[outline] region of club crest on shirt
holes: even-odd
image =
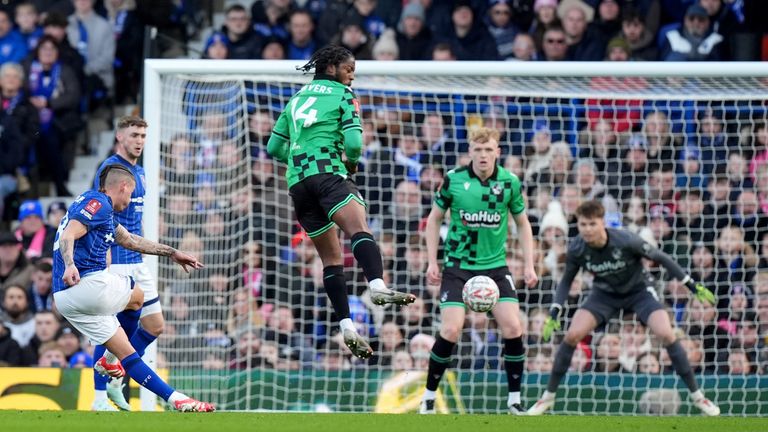
[[[502,187],[500,183],[496,183],[492,185],[491,190],[494,195],[498,195],[502,194],[503,190]]]
[[[91,199],[86,205],[84,209],[86,211],[92,215],[95,215],[100,209],[102,207],[102,203],[100,202],[96,199]]]
[[[619,249],[614,249],[612,252],[612,257],[617,260],[621,260],[622,258],[622,251]]]

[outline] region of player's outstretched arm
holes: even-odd
[[[534,288],[538,282],[538,277],[536,274],[533,260],[534,252],[533,236],[530,222],[525,212],[522,212],[513,216],[516,223],[524,257],[524,279],[525,283],[528,288]]]
[[[289,151],[289,140],[285,137],[273,132],[270,137],[267,144],[267,151],[269,155],[281,162],[287,163]]]
[[[440,227],[444,218],[445,212],[442,208],[435,204],[432,209],[427,219],[426,230],[425,230],[428,259],[427,278],[428,283],[435,285],[439,284],[441,279],[439,266],[437,260],[437,250],[439,246],[439,233]]]
[[[194,257],[188,254],[179,251],[169,246],[149,240],[135,234],[130,233],[123,226],[118,224],[115,230],[115,241],[120,245],[127,249],[146,254],[161,256],[167,256],[180,265],[187,272],[189,271],[187,267],[198,269],[203,267],[203,264]]]
[[[79,272],[74,263],[74,242],[78,239],[84,236],[87,232],[87,226],[76,220],[70,219],[65,228],[59,237],[56,247],[58,248],[66,268],[62,277],[63,281],[69,286],[76,285],[80,280]]]

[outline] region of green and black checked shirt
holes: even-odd
[[[359,105],[354,93],[350,88],[336,81],[328,79],[315,79],[300,90],[290,99],[277,121],[272,133],[289,141],[287,180],[288,188],[312,175],[327,173],[343,175],[349,174],[341,161],[344,150],[344,132],[351,129],[362,129],[359,114]]]
[[[434,201],[437,206],[446,211],[450,210],[450,224],[444,251],[445,267],[456,267],[467,270],[484,270],[506,266],[506,245],[508,230],[508,214],[517,215],[525,211],[525,207],[519,178],[498,165],[490,178],[483,182],[473,172],[470,165],[450,170],[446,175]]]

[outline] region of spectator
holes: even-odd
[[[445,120],[442,115],[435,113],[430,113],[426,115],[421,123],[420,133],[420,137],[426,146],[427,150],[434,155],[439,155],[443,158],[441,162],[443,166],[450,168],[454,167],[456,163],[456,159],[460,153],[464,153],[468,150],[465,145],[459,145],[452,136],[445,124]]]
[[[61,347],[68,362],[73,359],[78,354],[86,354],[81,349],[81,335],[75,328],[68,324],[65,324],[58,329],[54,338],[55,342]]]
[[[551,275],[551,279],[555,281],[559,281],[565,268],[565,261],[567,249],[567,244],[568,224],[564,214],[560,205],[557,201],[553,201],[549,205],[548,211],[541,220],[540,231],[542,251],[545,255],[543,261],[544,266],[547,274]]]
[[[417,134],[415,129],[409,126],[404,126],[401,131],[401,135],[398,141],[394,154],[394,160],[396,164],[400,165],[404,168],[406,180],[418,182],[421,170],[424,164],[428,163],[429,153],[426,151],[425,146],[421,139]]]
[[[251,20],[245,8],[237,3],[225,9],[225,21],[222,27],[221,31],[226,37],[230,44],[228,52],[228,57],[232,59],[256,59],[260,57],[262,46],[262,37],[253,31],[251,27]],[[260,3],[256,3],[252,6],[255,8]]]
[[[538,60],[537,52],[534,40],[528,33],[518,33],[513,40],[512,53],[514,55],[506,60],[529,61]]]
[[[20,224],[15,234],[20,241],[26,257],[31,260],[37,258],[52,258],[54,240],[56,233],[56,229],[45,224],[45,221],[41,203],[36,200],[29,200],[22,203],[19,209],[19,220]]]
[[[645,138],[647,145],[647,156],[649,163],[649,173],[657,167],[679,159],[677,152],[677,141],[671,131],[671,126],[668,116],[664,112],[656,110],[648,113],[644,119],[641,132]]]
[[[108,20],[112,28],[115,39],[115,58],[114,67],[115,81],[121,83],[115,90],[115,99],[116,103],[136,101],[139,89],[139,83],[142,71],[143,62],[144,34],[144,24],[135,10],[136,6],[129,0],[110,0],[105,2]]]
[[[0,217],[3,214],[6,197],[17,190],[17,168],[22,165],[25,160],[24,156],[24,143],[12,117],[4,110],[0,112],[0,126],[2,126],[2,130],[0,130]],[[4,128],[8,125],[8,129]]]
[[[630,59],[642,61],[654,61],[658,59],[658,49],[655,43],[655,34],[646,28],[644,17],[635,9],[629,9],[624,11],[620,36],[627,42],[631,51]]]
[[[733,9],[733,1],[721,0],[698,0],[698,4],[705,10],[708,16],[711,28],[715,32],[723,36],[724,42],[721,46],[724,59],[732,59],[732,53],[739,53],[738,43],[744,41],[733,38],[738,33],[744,33],[743,26],[744,17],[738,18]],[[751,60],[751,58],[733,58],[733,60]]]
[[[12,337],[18,344],[22,348],[26,347],[35,334],[35,319],[29,308],[29,300],[25,289],[19,285],[10,285],[5,288],[3,298],[2,307],[0,311],[4,311],[4,314],[0,315],[0,319],[3,323],[4,327],[10,331]]]
[[[573,61],[599,61],[603,60],[605,53],[605,41],[601,39],[599,34],[593,29],[587,26],[594,19],[594,9],[580,0],[564,0],[558,7],[558,14],[563,23],[563,27],[568,45],[566,59]]]
[[[628,61],[632,60],[632,52],[630,46],[623,38],[619,37],[614,38],[610,39],[607,45],[605,59],[608,61]]]
[[[25,64],[29,85],[31,104],[38,110],[41,132],[38,143],[38,154],[45,155],[40,162],[41,171],[50,173],[58,196],[71,196],[65,185],[69,175],[69,164],[74,155],[70,148],[71,141],[80,128],[81,122],[78,111],[81,92],[77,76],[71,68],[59,60],[59,47],[51,36],[43,36],[40,41],[31,61]],[[85,3],[91,0],[77,0]]]
[[[597,343],[595,362],[595,371],[600,372],[619,372],[621,369],[621,364],[619,360],[621,353],[621,340],[618,334],[605,332],[599,339]]]
[[[205,59],[222,60],[229,58],[229,42],[225,34],[220,32],[213,32],[208,38],[204,47],[204,51],[201,58]]]
[[[57,343],[52,341],[45,343],[39,347],[37,367],[56,368],[60,368],[67,367],[68,363],[62,347]]]
[[[37,362],[37,355],[40,347],[45,343],[54,341],[57,333],[61,326],[61,324],[54,313],[50,311],[43,311],[34,314],[34,334],[25,350],[27,364],[33,364]]]
[[[23,358],[23,351],[16,340],[12,338],[10,331],[4,324],[2,320],[0,320],[0,367],[5,366],[21,366]]]
[[[754,127],[752,134],[752,145],[750,146],[754,152],[749,168],[750,174],[754,175],[763,171],[765,171],[764,167],[768,166],[768,123],[764,122],[757,122]]]
[[[550,346],[542,346],[534,349],[529,354],[529,358],[527,370],[529,372],[533,372],[547,374],[551,372],[553,367],[552,350]]]
[[[44,311],[53,311],[53,296],[51,291],[52,285],[52,264],[47,260],[40,260],[34,266],[34,270],[32,274],[32,283],[28,291],[27,297],[30,299],[30,309],[32,313]]]
[[[340,30],[332,40],[331,43],[345,47],[352,53],[356,60],[372,60],[373,38],[365,32],[361,19],[355,16],[351,16],[342,21]]]
[[[33,269],[26,258],[21,252],[21,247],[20,242],[13,233],[0,231],[0,293],[10,285],[15,285],[23,287],[27,287],[31,282],[31,276]]]
[[[552,134],[550,129],[548,120],[545,118],[538,118],[534,120],[532,127],[533,131],[530,145],[525,147],[524,152],[527,159],[527,166],[525,174],[525,180],[529,181],[534,174],[539,172],[546,167],[550,165],[552,154],[551,150],[552,146]],[[513,154],[516,152],[513,149]]]
[[[753,187],[752,177],[748,175],[748,165],[742,153],[738,151],[731,151],[728,155],[725,172],[728,177],[731,184],[732,195],[731,198],[732,199],[743,191],[752,189]]]
[[[689,300],[687,323],[688,321],[688,334],[691,338],[701,340],[702,342],[704,354],[704,369],[708,372],[712,372],[716,371],[720,360],[723,360],[728,348],[728,335],[724,330],[716,325],[716,318],[717,312],[715,308],[707,303],[703,303],[695,299]]]
[[[542,44],[542,55],[540,56],[540,60],[547,61],[561,61],[566,60],[568,49],[566,42],[566,35],[562,27],[556,26],[552,26],[543,33]]]
[[[506,60],[513,58],[513,52],[514,40],[519,30],[512,19],[513,13],[512,7],[507,0],[491,0],[487,12],[487,17],[486,22],[489,31],[495,40],[500,59]]]
[[[703,175],[700,160],[700,152],[698,148],[689,146],[685,148],[680,152],[682,158],[678,161],[679,171],[676,177],[675,186],[679,189],[701,188],[706,186],[707,178]]]
[[[721,45],[724,39],[720,34],[710,28],[710,20],[706,10],[698,4],[693,4],[687,9],[683,23],[678,28],[668,31],[664,36],[663,46],[661,50],[661,58],[665,61],[717,61],[721,59]]]
[[[702,173],[707,176],[711,175],[714,171],[716,166],[720,164],[723,160],[727,159],[727,155],[733,144],[724,129],[723,115],[721,111],[708,108],[699,112],[697,118],[697,141],[696,145],[701,152]],[[754,173],[752,164],[750,164],[750,174]]]
[[[646,327],[632,316],[629,320],[626,316],[621,326],[620,333],[620,345],[621,353],[619,356],[619,361],[624,371],[634,371],[637,367],[638,358],[651,350],[651,343],[646,332]]]
[[[541,189],[551,191],[552,195],[556,197],[560,195],[561,189],[567,182],[571,171],[572,159],[571,151],[567,143],[559,141],[551,145],[549,163],[536,172],[532,173],[527,183],[527,190],[530,197]]]
[[[58,227],[61,221],[66,214],[67,210],[66,202],[61,201],[54,201],[49,204],[47,211],[47,216],[46,220],[48,225],[54,227]],[[2,73],[0,69],[0,76]]]
[[[67,65],[75,72],[82,88],[85,84],[84,59],[72,45],[67,35],[67,28],[69,24],[67,16],[56,13],[50,12],[46,16],[43,22],[43,31],[44,35],[52,37],[58,45],[59,51],[59,58],[62,63]],[[28,63],[34,55],[35,50],[33,49],[22,64]],[[35,48],[39,45],[39,41]]]
[[[526,333],[528,346],[534,346],[541,343],[541,335],[544,323],[548,315],[547,311],[539,306],[531,309],[527,320],[528,324]]]
[[[595,163],[590,159],[581,159],[574,164],[573,171],[573,176],[575,179],[575,183],[578,188],[582,201],[589,200],[600,200],[605,208],[607,216],[618,211],[618,205],[616,199],[609,193],[607,187],[597,178],[597,169]]]
[[[655,375],[659,374],[661,370],[660,363],[655,353],[651,352],[646,352],[638,357],[636,363],[636,372],[643,374],[648,374]]]
[[[589,25],[595,29],[597,35],[601,40],[606,41],[610,40],[619,34],[622,29],[621,10],[621,6],[618,0],[598,0],[596,5],[597,11],[597,16],[594,22]]]
[[[113,68],[115,57],[115,38],[111,27],[108,21],[97,14],[94,10],[94,0],[72,0],[75,7],[75,13],[69,16],[68,20],[67,35],[70,42],[85,60],[84,69],[86,80],[84,96],[94,101],[114,94],[114,72]]]
[[[592,365],[592,349],[585,342],[581,342],[577,344],[577,346],[574,355],[571,360],[571,364],[568,371],[581,372],[590,372]]]
[[[408,352],[404,349],[400,349],[395,352],[392,357],[392,362],[391,367],[394,373],[401,372],[406,372],[414,370],[414,364],[413,360]]]
[[[376,13],[377,0],[352,0],[352,7],[348,9],[342,21],[350,18],[362,22],[362,28],[365,33],[371,36],[374,40],[379,38],[386,28],[386,24],[384,22]]]
[[[598,118],[587,131],[580,136],[580,145],[579,158],[588,158],[594,160],[601,181],[606,184],[612,184],[618,180],[613,177],[620,173],[620,166],[618,137],[614,130],[614,126],[611,121],[603,118]]]
[[[287,55],[285,46],[278,38],[274,37],[268,37],[264,42],[261,52],[261,58],[264,60],[283,60],[287,59]]]
[[[476,16],[469,0],[458,0],[454,2],[451,25],[446,32],[438,37],[440,41],[449,43],[455,50],[457,60],[498,60],[499,56],[495,41],[493,37],[488,30]]]
[[[449,43],[443,42],[435,44],[432,50],[432,57],[431,55],[433,61],[456,61],[457,59],[456,55],[452,47]]]
[[[395,39],[395,34],[393,30],[386,30],[380,37],[374,45],[372,50],[373,60],[389,61],[398,60],[399,58],[399,49]]]
[[[380,366],[393,366],[395,353],[399,350],[405,349],[405,345],[402,331],[394,321],[389,321],[381,325],[379,332],[378,345],[374,348],[377,355],[372,357],[369,364],[377,364]]]
[[[736,349],[730,351],[728,354],[727,363],[727,367],[721,372],[733,375],[744,375],[753,373],[753,366],[749,358],[743,349]]]
[[[429,28],[425,23],[425,11],[420,1],[412,1],[403,8],[397,28],[396,39],[398,47],[400,60],[424,60],[428,58],[429,47],[432,43],[432,34]]]
[[[297,10],[292,12],[289,19],[288,28],[290,36],[287,45],[287,53],[286,58],[300,60],[308,60],[311,56],[318,48],[318,44],[313,35],[314,29],[314,24],[311,14],[306,10]]]
[[[262,0],[253,3],[251,7],[251,15],[255,32],[264,37],[276,37],[281,40],[286,41],[289,37],[287,26],[292,6],[290,0]],[[230,6],[230,10],[234,7],[240,5]]]
[[[529,34],[533,37],[536,49],[536,51],[543,51],[543,44],[544,34],[550,27],[561,27],[561,23],[556,11],[558,4],[558,0],[536,0],[534,6],[535,18],[528,31]]]
[[[409,344],[409,352],[413,360],[415,370],[424,371],[428,370],[428,365],[431,349],[435,342],[435,338],[425,333],[418,333],[411,338]]]
[[[402,180],[395,188],[394,199],[389,208],[389,210],[384,216],[384,222],[383,226],[384,230],[394,230],[396,237],[396,244],[400,245],[404,245],[407,239],[409,233],[418,232],[418,226],[423,214],[421,191],[417,183],[412,181]]]
[[[718,228],[722,228],[727,225],[739,227],[743,231],[744,237],[744,241],[754,250],[758,250],[759,246],[758,242],[768,230],[768,217],[760,208],[757,196],[752,190],[745,190],[738,196],[732,213],[728,219],[723,219],[719,221]]]
[[[267,332],[265,334],[265,341],[276,341],[282,356],[299,362],[300,367],[307,369],[312,367],[314,357],[314,353],[309,343],[303,334],[296,331],[295,320],[294,322],[293,313],[289,307],[278,307],[272,314],[270,318]]]
[[[17,31],[13,29],[13,21],[8,10],[0,9],[0,64],[11,62],[19,63],[27,54],[28,50],[26,41]]]
[[[25,79],[24,70],[19,64],[9,62],[0,66],[0,102],[4,111],[14,122],[19,127],[21,148],[19,164],[23,169],[25,175],[30,175],[35,160],[44,155],[37,155],[35,147],[39,134],[39,119],[36,108],[31,104],[25,94],[24,83]],[[0,202],[0,209],[2,209],[2,202]],[[3,195],[0,191],[0,200]]]
[[[15,22],[18,28],[18,32],[26,44],[27,52],[34,50],[37,44],[39,39],[43,34],[43,30],[39,23],[39,15],[36,6],[31,2],[23,2],[18,4],[17,5],[15,11]]]

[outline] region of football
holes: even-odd
[[[497,285],[491,277],[483,276],[476,276],[469,279],[465,284],[463,288],[462,295],[463,300],[467,307],[476,312],[489,312],[495,305],[499,298],[499,290]]]

